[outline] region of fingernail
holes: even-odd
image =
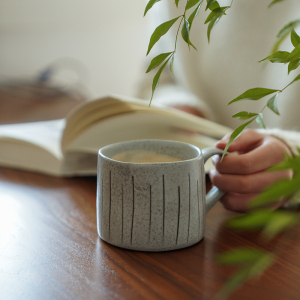
[[[218,155],[214,155],[213,157],[212,155],[212,159],[211,157],[212,162],[214,165],[214,166],[219,162],[220,158],[220,156]]]
[[[224,149],[226,145],[226,141],[218,141],[215,145],[215,147],[219,148]]]

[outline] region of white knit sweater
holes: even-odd
[[[191,33],[191,40],[198,50],[189,50],[186,43],[179,41],[175,56],[174,65],[175,81],[166,67],[161,77],[160,82],[153,100],[169,105],[188,105],[196,107],[204,113],[208,118],[235,129],[242,122],[232,118],[233,114],[239,111],[259,112],[271,96],[257,101],[243,101],[227,106],[228,102],[248,89],[256,87],[262,87],[276,89],[282,89],[298,75],[299,71],[294,71],[287,77],[287,65],[257,62],[268,55],[279,31],[285,24],[300,17],[300,7],[299,0],[291,0],[276,4],[270,8],[266,8],[272,0],[262,0],[256,1],[240,0],[233,2],[232,8],[227,11],[227,15],[222,18],[212,31],[210,44],[208,44],[206,35],[207,25],[203,24],[209,12],[203,12],[207,1],[204,1],[200,12],[194,21]],[[300,108],[300,80],[287,88],[278,98],[279,117],[267,108],[264,111],[264,118],[266,125],[269,129],[265,132],[275,135],[286,141],[295,154],[300,146],[300,120],[299,116]],[[172,1],[162,1],[155,4],[145,18],[152,23],[150,33],[160,24],[181,14],[184,10],[185,1],[181,1],[178,10]],[[157,54],[174,50],[175,34],[179,23],[175,23],[170,33],[162,37],[148,55],[151,59]],[[146,99],[150,99],[152,80],[156,71],[152,71],[143,78],[138,96]],[[289,51],[293,49],[288,39],[283,45],[281,50]],[[219,0],[220,5],[224,6],[231,2],[227,0]]]

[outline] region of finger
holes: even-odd
[[[228,149],[229,152],[233,152],[238,151],[238,152],[248,150],[249,148],[253,148],[253,146],[258,144],[262,141],[265,136],[251,129],[246,129],[237,139],[232,142]],[[221,139],[221,140],[216,143],[216,147],[221,149],[225,149],[226,145],[230,138],[231,133],[226,135]]]
[[[220,201],[226,209],[238,212],[245,212],[249,209],[248,205],[251,200],[255,198],[258,194],[241,194],[228,192],[220,200]]]
[[[259,172],[264,170],[276,164],[277,164],[283,160],[288,150],[283,142],[280,141],[275,138],[269,137],[270,138],[265,138],[262,144],[253,150],[247,153],[238,155],[231,155],[224,157],[221,163],[219,156],[214,156],[212,160],[215,165],[217,170],[221,173],[234,174],[249,174]]]
[[[220,200],[220,201],[224,207],[225,208],[229,210],[243,213],[249,211],[250,209],[249,203],[259,195],[258,193],[250,194],[243,194],[233,193],[227,192]],[[284,205],[284,201],[279,201],[269,206],[268,207],[273,210],[275,210],[283,206]]]
[[[281,179],[287,178],[291,178],[292,174],[292,170],[286,170],[273,172],[265,171],[260,172],[248,175],[223,174],[219,173],[216,169],[212,169],[209,174],[212,184],[216,186],[221,190],[225,192],[232,192],[244,194],[253,193],[258,193],[262,191],[266,188],[271,184]]]

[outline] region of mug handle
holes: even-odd
[[[214,186],[211,190],[207,193],[205,201],[206,203],[206,212],[208,212],[213,206],[225,193]],[[204,159],[204,163],[212,156],[218,154],[223,155],[224,150],[219,149],[214,147],[203,148],[202,152]],[[228,153],[224,154],[227,155],[228,155]]]

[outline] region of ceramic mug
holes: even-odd
[[[113,245],[128,249],[143,251],[164,251],[178,249],[190,246],[200,241],[204,237],[205,221],[205,213],[223,196],[223,192],[214,187],[205,196],[206,190],[204,165],[208,158],[216,154],[223,154],[222,150],[213,147],[200,150],[196,146],[182,142],[158,140],[138,140],[107,145],[98,151],[97,190],[97,227],[100,238]],[[148,150],[157,153],[181,158],[181,161],[152,163],[133,163],[123,162],[111,159],[116,155],[132,149]]]

